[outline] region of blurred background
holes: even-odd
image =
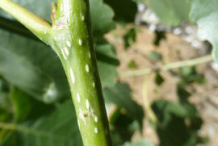
[[[90,0],[90,7],[94,39],[99,71],[113,139],[116,146],[217,146],[218,140],[218,64],[213,60],[218,58],[216,54],[217,35],[216,31],[218,16],[217,8],[218,4],[215,0],[202,1],[194,0]],[[81,138],[78,130],[76,117],[70,95],[70,90],[65,75],[58,57],[49,47],[42,43],[18,22],[0,9],[0,146],[82,146]],[[13,0],[45,19],[50,20],[51,0]]]

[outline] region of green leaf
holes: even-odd
[[[190,93],[186,90],[184,85],[180,84],[178,84],[177,87],[177,94],[179,98],[180,102],[186,102],[191,95],[191,93]]]
[[[190,16],[193,21],[196,22],[197,22],[199,28],[198,35],[201,40],[208,40],[213,46],[213,52],[212,54],[215,60],[218,61],[218,34],[216,31],[218,27],[218,8],[217,10],[218,5],[218,1],[216,0],[190,0],[190,1],[192,4],[191,12]]]
[[[13,85],[18,87],[36,98],[45,102],[50,103],[67,94],[69,89],[66,78],[64,73],[60,62],[57,56],[50,48],[41,43],[36,42],[16,35],[12,35],[9,33],[4,31],[0,31],[1,36],[5,36],[0,39],[0,71],[4,78]]]
[[[165,40],[166,38],[166,32],[160,30],[156,30],[155,33],[155,38],[153,42],[154,45],[156,46],[160,46],[161,41]],[[153,52],[155,52],[154,50]]]
[[[137,34],[136,30],[137,31],[135,27],[131,28],[126,31],[126,33],[123,38],[124,39],[124,43],[125,49],[128,49],[132,44],[136,42],[136,32]]]
[[[155,61],[159,61],[163,59],[161,58],[163,58],[161,54],[160,54],[155,51],[151,51],[148,56],[148,58]]]
[[[122,146],[155,146],[150,142],[152,141],[146,140],[141,140],[136,142],[130,143],[131,142],[127,142]]]
[[[103,91],[104,95],[106,101],[110,103],[114,103],[120,108],[125,110],[127,114],[128,115],[136,120],[138,120],[140,123],[141,124],[143,116],[144,116],[143,110],[141,106],[137,104],[134,100],[132,100],[130,91],[131,91],[128,85],[126,84],[121,83],[117,83],[114,87],[104,89]]]
[[[190,4],[187,0],[148,0],[149,4],[149,5],[153,10],[159,18],[165,25],[172,26],[176,26],[180,24],[180,23],[184,21],[188,21],[189,20]]]
[[[185,84],[190,84],[195,82],[199,84],[204,84],[206,80],[205,79],[204,75],[197,72],[195,67],[184,67],[180,69],[180,73],[182,78],[182,82]]]
[[[160,141],[161,146],[194,146],[200,143],[201,143],[202,139],[198,134],[199,129],[200,129],[202,124],[202,120],[194,105],[188,102],[182,104],[169,102],[167,101],[162,100],[158,100],[153,103],[152,107],[157,117],[159,122],[156,125],[157,134],[158,134]]]
[[[132,60],[128,63],[128,67],[131,69],[135,69],[137,66],[136,62],[133,60]]]
[[[70,102],[69,100],[64,103],[57,105],[55,110],[54,110],[49,114],[33,122],[29,121],[22,124],[16,125],[17,135],[18,139],[16,144],[18,145],[27,146],[61,146],[61,145],[68,146],[80,146],[83,144],[82,143],[78,128],[77,123],[75,112],[71,100]]]
[[[92,25],[94,36],[94,37],[99,38],[97,37],[102,37],[104,33],[106,33],[110,31],[110,30],[115,28],[115,25],[113,21],[114,13],[110,7],[104,4],[102,0],[90,0],[90,5],[91,17]]]
[[[156,73],[155,78],[155,83],[159,86],[161,86],[164,82],[165,80],[160,73]]]
[[[174,115],[175,115],[182,118],[191,118],[198,117],[198,114],[196,108],[192,105],[184,104],[174,103],[163,100],[158,100],[153,103],[152,107],[156,115],[158,116],[159,120],[162,124],[163,125],[167,125],[170,120],[171,120],[173,114]]]

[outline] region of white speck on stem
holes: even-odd
[[[63,50],[61,48],[61,51],[64,57],[64,59],[68,59],[67,58]]]
[[[85,19],[84,14],[82,17],[82,21],[86,20]]]
[[[82,46],[82,41],[83,40],[79,39],[79,45]]]
[[[67,56],[69,55],[69,51],[65,46],[64,50]]]
[[[89,58],[91,58],[91,53],[89,51]]]
[[[71,47],[71,45],[70,41],[67,41],[66,43],[68,47]]]
[[[98,122],[98,118],[99,117],[95,116],[95,120],[96,124]]]
[[[78,92],[77,95],[77,100],[80,104],[81,99],[80,101],[80,96]]]
[[[95,127],[95,131],[96,135],[98,133],[98,129],[99,128]]]
[[[84,67],[86,68],[86,72],[89,72],[89,68],[88,64]]]
[[[79,118],[83,120],[83,121],[86,126],[86,121],[82,111],[83,110],[79,109]]]
[[[88,100],[86,100],[86,108],[89,109],[90,105]]]
[[[78,124],[79,129],[80,127],[80,125],[79,120],[77,120]]]
[[[95,89],[95,83],[93,81],[93,86]]]
[[[70,73],[72,82],[74,85],[75,81],[75,77],[72,69],[70,69]]]

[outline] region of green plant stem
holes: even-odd
[[[145,109],[147,113],[149,119],[153,121],[151,122],[157,123],[158,121],[158,119],[153,111],[151,107],[151,105],[149,101],[148,94],[148,89],[149,81],[148,81],[151,76],[151,74],[148,74],[145,78],[143,84],[142,91],[142,95]]]
[[[120,73],[119,77],[127,77],[140,76],[148,74],[152,72],[159,71],[166,71],[177,68],[185,67],[189,66],[193,66],[204,63],[214,60],[213,59],[211,55],[207,55],[205,56],[189,60],[181,61],[167,64],[159,67],[155,67],[144,69],[133,71],[131,71]]]
[[[38,37],[52,47],[59,57],[62,63],[70,85],[73,100],[76,111],[79,126],[84,146],[113,146],[113,144],[110,133],[109,124],[107,117],[104,100],[103,101],[102,89],[98,73],[96,58],[93,46],[93,39],[91,31],[91,25],[89,7],[89,0],[58,0],[58,6],[54,2],[52,5],[52,12],[51,17],[53,22],[52,26],[46,21],[27,10],[15,3],[9,0],[0,0],[0,7],[12,15],[33,32]]]
[[[91,31],[91,27],[89,9],[89,0],[58,0],[59,3],[57,7],[53,4],[53,12],[57,12],[53,16],[53,22],[56,24],[52,26],[54,31],[52,33],[53,38],[53,42],[51,42],[53,48],[57,53],[61,59],[63,65],[68,78],[68,79],[72,93],[72,97],[76,111],[78,119],[79,128],[82,136],[84,146],[111,146],[113,145],[110,134],[109,125],[106,114],[105,105],[103,98],[101,85],[98,73],[96,59],[94,50],[93,45],[93,40]]]
[[[46,43],[48,43],[49,37],[48,33],[49,35],[51,28],[51,27],[50,23],[38,16],[31,12],[14,2],[10,0],[0,0],[0,8],[1,8],[7,12],[14,17],[24,25],[36,35],[40,39]]]

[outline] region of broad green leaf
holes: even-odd
[[[106,101],[110,103],[115,103],[119,108],[124,109],[129,116],[134,118],[134,119],[139,121],[140,122],[141,122],[144,115],[142,107],[139,105],[133,100],[132,101],[130,90],[131,92],[131,90],[127,84],[119,83],[117,83],[114,87],[106,88],[103,91],[105,98]]]
[[[62,68],[61,64],[56,54],[50,48],[45,45],[41,43],[12,34],[0,30],[0,35],[5,37],[1,37],[0,42],[0,72],[6,80],[10,82],[13,85],[18,87],[36,98],[45,102],[52,102],[56,100],[67,93],[68,93],[68,86],[65,75]]]
[[[141,141],[134,142],[132,143],[128,142],[123,145],[124,146],[155,146],[148,140],[139,140]]]
[[[199,28],[198,35],[201,40],[208,40],[213,46],[213,53],[212,53],[215,60],[218,61],[218,34],[216,30],[217,30],[218,26],[218,8],[217,10],[218,5],[218,1],[216,0],[190,0],[190,1],[192,4],[191,12],[190,16],[192,20],[198,24]]]
[[[184,21],[188,21],[189,19],[190,5],[188,1],[186,0],[148,0],[149,4],[149,5],[153,10],[159,18],[165,25],[172,26],[176,26],[180,24],[180,23]]]
[[[92,26],[94,37],[99,38],[97,37],[102,37],[103,35],[104,34],[110,31],[110,30],[115,28],[115,25],[113,21],[114,13],[110,7],[104,4],[102,0],[90,0],[90,6],[91,16]]]
[[[82,146],[82,143],[80,135],[78,128],[77,123],[75,112],[72,103],[73,102],[69,100],[65,102],[56,106],[56,109],[46,116],[42,117],[39,119],[33,122],[32,121],[28,121],[22,124],[14,124],[16,125],[17,137],[18,137],[16,145],[25,146],[63,146]]]

